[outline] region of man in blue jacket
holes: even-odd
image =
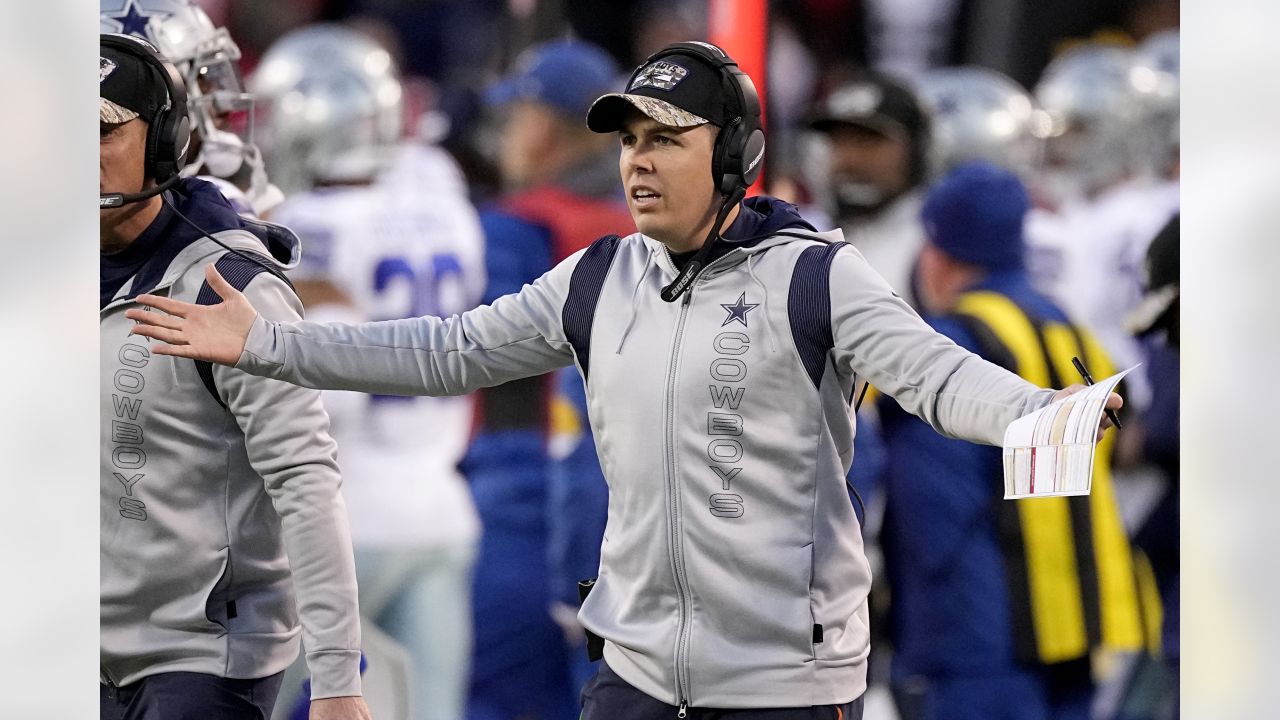
[[[1096,446],[1090,495],[1013,501],[1001,499],[1003,463],[1001,450],[947,438],[890,402],[880,406],[889,453],[884,526],[881,535],[892,599],[889,634],[894,647],[890,679],[903,720],[1062,720],[1087,718],[1094,686],[1090,658],[1095,650],[1134,651],[1142,640],[1130,552],[1110,485],[1111,437]],[[1078,355],[1098,378],[1112,375],[1108,359],[1088,331],[1070,323],[1061,309],[1032,289],[1024,264],[1023,222],[1029,207],[1028,194],[1016,176],[986,162],[957,165],[931,189],[921,210],[927,238],[916,269],[921,300],[931,326],[960,345],[1038,385],[1064,384],[1076,373],[1070,358]]]
[[[964,350],[929,328],[836,232],[815,233],[789,204],[765,197],[740,200],[758,174],[765,143],[752,81],[717,47],[698,42],[668,45],[634,71],[623,92],[606,94],[588,112],[588,127],[620,139],[619,169],[637,234],[603,237],[514,294],[451,319],[426,318],[360,325],[275,323],[260,318],[249,301],[209,272],[226,302],[212,309],[152,296],[141,299],[163,313],[134,312],[140,334],[166,342],[154,352],[204,359],[308,386],[407,394],[451,394],[576,365],[586,383],[586,404],[609,490],[609,509],[597,583],[578,614],[585,628],[604,639],[602,665],[582,696],[587,720],[669,718],[859,718],[866,684],[868,567],[844,477],[851,461],[850,395],[856,378],[864,378],[940,431],[975,441],[998,445],[1008,423],[1062,394],[1034,386]]]

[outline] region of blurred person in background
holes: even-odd
[[[1096,448],[1091,492],[1086,496],[1003,501],[1003,451],[946,438],[892,403],[880,404],[889,458],[884,528],[881,537],[891,592],[892,686],[903,720],[1083,720],[1089,718],[1097,669],[1090,664],[1095,650],[1136,651],[1143,640],[1129,546],[1112,493],[1109,472],[1112,437],[1104,438]],[[1114,372],[1106,354],[1086,330],[1071,324],[1062,310],[1032,288],[1024,266],[1023,222],[1030,205],[1023,183],[1010,172],[981,161],[957,165],[930,190],[921,209],[927,236],[918,267],[921,304],[930,325],[965,348],[1045,388],[1072,382],[1076,374],[1070,358],[1079,356],[1098,378]]]
[[[1028,229],[1029,267],[1037,287],[1056,301],[1075,320],[1094,332],[1120,368],[1128,368],[1142,360],[1141,348],[1123,326],[1123,318],[1138,304],[1141,290],[1139,268],[1148,242],[1179,207],[1178,185],[1167,178],[1157,180],[1150,174],[1154,127],[1169,127],[1168,121],[1156,123],[1152,95],[1178,83],[1175,75],[1135,64],[1134,50],[1101,44],[1087,44],[1071,49],[1053,61],[1035,88],[1036,100],[1048,118],[1043,165],[1031,188],[1046,209]],[[1133,408],[1141,411],[1149,401],[1150,389],[1141,373],[1125,378]]]
[[[915,258],[923,242],[919,213],[922,190],[927,180],[929,120],[913,91],[905,84],[882,74],[870,72],[836,89],[816,106],[809,126],[830,141],[829,167],[822,183],[814,187],[820,195],[829,197],[836,223],[843,231],[845,239],[858,249],[876,271],[903,297],[912,297],[911,276]]]
[[[182,176],[190,130],[183,75],[147,42],[129,34],[102,34],[100,44],[100,305],[102,389],[100,652],[101,718],[119,720],[270,717],[286,667],[298,656],[299,634],[304,637],[306,662],[313,674],[311,719],[368,719],[359,672],[361,638],[355,575],[336,453],[319,393],[202,363],[158,356],[131,334],[126,313],[139,294],[151,292],[201,303],[217,302],[205,282],[207,268],[216,267],[272,318],[300,320],[303,306],[281,271],[298,263],[299,242],[287,229],[240,216],[210,182]]]
[[[370,37],[346,26],[319,24],[291,31],[269,48],[249,81],[262,109],[262,145],[269,166],[290,196],[271,216],[295,230],[308,250],[302,262],[289,273],[313,320],[359,322],[429,315],[448,317],[476,306],[484,286],[484,249],[479,222],[458,169],[443,151],[416,141],[401,144],[402,96],[397,69],[389,54]],[[340,448],[361,599],[365,616],[406,648],[411,662],[408,704],[412,720],[455,720],[462,716],[471,643],[470,578],[480,530],[475,511],[457,465],[465,448],[472,414],[469,398],[402,397],[329,391],[324,398]],[[371,675],[380,659],[368,652]],[[376,711],[381,699],[370,693]]]
[[[241,51],[226,29],[215,25],[201,7],[191,0],[100,0],[100,32],[129,34],[147,40],[178,68],[188,89],[188,109],[192,134],[192,145],[182,177],[198,176],[214,184],[241,214],[263,216],[283,200],[282,192],[269,182],[261,155],[254,141],[255,114],[253,96],[245,92],[240,74]]]
[[[1044,148],[1040,130],[1044,122],[1043,114],[1038,112],[1032,96],[1012,79],[994,70],[977,66],[952,66],[932,69],[922,74],[912,85],[931,118],[931,134],[928,157],[931,178],[940,177],[959,164],[975,161],[985,161],[1016,174],[1027,182],[1039,166]]]
[[[1048,119],[1043,162],[1031,189],[1038,201],[1059,209],[1095,200],[1100,194],[1130,178],[1137,164],[1134,137],[1138,129],[1139,103],[1129,81],[1130,50],[1114,43],[1085,43],[1070,48],[1054,59],[1034,86],[1034,97]]]
[[[881,73],[866,71],[837,88],[811,110],[809,128],[818,133],[825,144],[818,152],[823,170],[808,182],[816,200],[825,201],[835,225],[842,229],[845,241],[851,243],[900,296],[914,303],[913,267],[923,240],[918,214],[923,189],[928,179],[930,120],[916,95],[906,83]],[[859,422],[854,440],[860,461],[850,469],[848,479],[852,497],[871,538],[878,531],[880,506],[876,490],[885,467],[885,455],[873,391],[869,403],[858,402]],[[885,604],[880,594],[873,588],[872,607],[876,613]],[[879,556],[872,550],[870,560],[877,565]]]
[[[555,378],[551,374],[518,380],[479,391],[474,435],[461,466],[469,481],[484,530],[473,591],[475,642],[467,717],[476,720],[569,718],[576,714],[576,688],[570,687],[569,652],[564,637],[581,637],[576,623],[563,630],[552,616],[553,601],[576,601],[576,587],[552,589],[548,552],[548,506],[550,411]],[[485,101],[502,118],[497,163],[504,188],[503,196],[482,211],[487,275],[484,303],[514,293],[602,235],[630,233],[635,227],[623,200],[617,169],[617,148],[610,138],[589,131],[581,122],[592,101],[615,86],[618,71],[607,52],[578,40],[560,40],[528,48],[507,76],[488,90]],[[562,553],[592,553],[592,548],[560,545]],[[555,561],[561,568],[569,557],[559,553]],[[573,515],[551,521],[574,522]]]

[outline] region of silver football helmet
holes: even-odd
[[[1131,55],[1129,50],[1105,44],[1086,44],[1073,49],[1056,58],[1045,70],[1034,91],[1035,98],[1047,116],[1045,152],[1040,177],[1042,191],[1060,202],[1071,196],[1089,198],[1135,171],[1138,147],[1135,139],[1141,116],[1139,99],[1130,81]]]
[[[1030,95],[1016,81],[992,69],[976,66],[934,68],[920,76],[916,82],[917,93],[931,114],[932,134],[930,165],[935,178],[960,163],[975,160],[984,160],[1027,178],[1040,163],[1047,119],[1035,106]]]
[[[188,108],[193,134],[193,150],[182,172],[184,176],[203,174],[232,181],[253,211],[260,215],[284,199],[267,178],[260,154],[254,142],[254,104],[252,96],[245,91],[238,69],[241,52],[225,28],[216,27],[206,13],[191,0],[100,0],[100,31],[130,34],[150,41],[165,58],[174,63],[183,76],[188,96]]]
[[[358,182],[370,180],[389,162],[402,128],[402,89],[391,55],[373,40],[353,29],[333,24],[316,24],[287,33],[269,48],[248,83],[261,108],[259,140],[272,176],[286,193],[307,190],[322,182]]]
[[[1142,118],[1140,138],[1140,164],[1143,171],[1154,177],[1167,177],[1177,160],[1180,147],[1179,133],[1180,71],[1180,42],[1178,30],[1173,29],[1154,34],[1143,42],[1133,53],[1133,63],[1129,73],[1130,82],[1141,99]]]

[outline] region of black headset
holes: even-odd
[[[633,74],[628,87],[634,82],[636,75],[652,62],[671,55],[692,55],[704,61],[716,70],[721,79],[722,93],[737,99],[737,116],[727,119],[719,131],[713,147],[711,173],[717,188],[725,198],[708,235],[694,257],[687,261],[675,279],[661,291],[660,296],[665,302],[673,302],[686,292],[704,266],[727,213],[742,200],[747,189],[760,175],[765,145],[759,98],[753,82],[723,50],[709,43],[693,41],[672,44],[651,55]]]
[[[150,43],[131,35],[104,33],[100,37],[100,45],[124,52],[142,60],[158,74],[166,89],[167,104],[156,112],[149,124],[145,150],[144,175],[154,179],[158,186],[177,177],[183,166],[190,143],[191,131],[187,108],[187,94],[184,80],[174,65],[164,59]]]
[[[709,43],[697,42],[681,42],[666,47],[646,59],[631,77],[633,82],[637,73],[654,61],[676,54],[693,55],[703,60],[719,73],[724,94],[736,98],[738,116],[728,119],[718,133],[713,150],[711,172],[719,192],[727,196],[740,189],[745,190],[759,177],[765,144],[765,137],[762,129],[759,97],[753,82],[723,50]]]

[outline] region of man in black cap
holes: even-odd
[[[884,74],[869,71],[835,90],[817,106],[809,126],[825,135],[831,143],[829,190],[837,223],[844,231],[846,240],[855,246],[900,295],[912,298],[911,273],[923,240],[919,219],[922,189],[926,179],[926,156],[929,133],[929,119],[915,95],[906,85]]]
[[[113,720],[237,719],[270,717],[285,667],[296,657],[304,634],[313,690],[312,719],[368,719],[360,678],[360,630],[353,559],[333,443],[318,393],[209,364],[153,355],[130,331],[134,323],[124,315],[141,293],[160,293],[190,302],[217,302],[205,283],[205,267],[213,264],[267,316],[286,321],[301,319],[302,305],[280,271],[298,262],[298,238],[282,227],[242,219],[212,183],[179,176],[189,136],[182,78],[146,42],[131,36],[103,34],[100,46],[100,311],[101,348],[100,561],[100,717]]]
[[[211,271],[208,277],[225,302],[208,308],[149,295],[139,301],[165,313],[134,311],[135,333],[163,341],[152,352],[201,359],[304,385],[395,394],[458,394],[575,364],[586,382],[588,415],[609,487],[608,517],[598,576],[578,615],[585,628],[603,639],[603,663],[582,694],[585,720],[860,718],[869,648],[866,601],[871,578],[845,482],[854,431],[847,407],[856,376],[868,380],[942,433],[997,445],[1010,421],[1082,386],[1057,393],[1034,386],[977,357],[931,330],[836,231],[818,233],[788,204],[765,196],[741,199],[758,172],[765,145],[754,87],[719,48],[703,43],[677,43],[656,53],[632,74],[623,92],[604,95],[588,111],[587,126],[598,132],[616,132],[621,146],[619,169],[638,234],[602,237],[517,292],[448,320],[429,317],[361,325],[277,323],[259,317],[251,302]]]

